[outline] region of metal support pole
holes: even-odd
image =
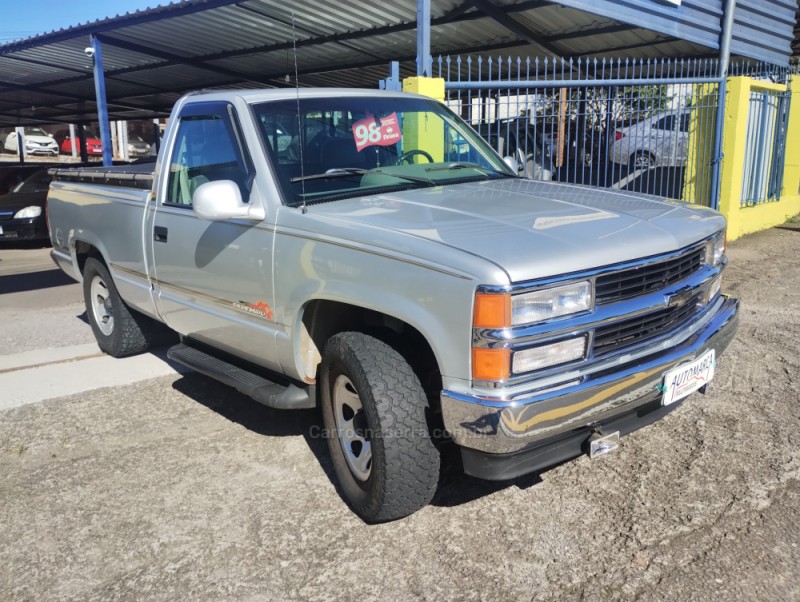
[[[94,75],[96,97],[98,116],[98,124],[100,129],[103,157],[103,166],[109,166],[112,164],[112,145],[108,117],[108,110],[107,106],[102,53],[102,47],[98,38],[94,35],[90,35],[91,46],[93,53]]]
[[[69,136],[71,147],[71,155],[73,159],[77,158],[78,152],[78,146],[76,143],[76,129],[74,124],[69,124]]]
[[[81,159],[82,163],[88,163],[88,153],[86,135],[85,127],[83,124],[79,124],[77,128],[78,132],[78,140],[79,144],[78,146]]]
[[[129,161],[127,129],[127,121],[121,120],[116,123],[117,127],[117,137],[118,151],[117,156],[124,161]]]
[[[157,155],[160,149],[161,141],[161,135],[159,121],[158,119],[153,119],[153,134],[154,140],[153,145],[151,148],[151,155]]]
[[[431,59],[430,43],[431,39],[431,0],[417,0],[417,76],[430,77]]]
[[[26,152],[24,131],[23,127],[19,126],[15,128],[18,154],[20,165],[25,163]]]
[[[390,64],[390,74],[387,79],[379,81],[379,88],[387,90],[402,91],[402,83],[400,80],[399,61],[392,61]]]
[[[109,123],[111,139],[111,151],[112,157],[119,157],[119,144],[118,137],[119,131],[116,120]]]
[[[718,95],[718,101],[715,130],[715,138],[712,165],[712,187],[710,203],[715,210],[719,208],[720,185],[723,139],[723,134],[725,119],[725,113],[727,81],[730,59],[730,50],[736,5],[736,0],[726,0],[723,15],[722,29],[720,45],[720,64]]]

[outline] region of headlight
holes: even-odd
[[[512,361],[512,373],[520,374],[563,364],[585,358],[587,337],[584,335],[579,337],[515,352]]]
[[[33,218],[41,215],[42,209],[40,206],[28,206],[18,211],[14,216],[15,219]]]
[[[511,325],[529,324],[590,310],[592,302],[591,284],[588,280],[566,285],[543,289],[528,293],[512,296],[511,309]]]
[[[708,265],[717,266],[721,264],[725,253],[726,243],[726,231],[723,230],[706,243],[706,258],[705,260]]]

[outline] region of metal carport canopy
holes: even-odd
[[[40,123],[80,123],[98,120],[91,60],[84,52],[94,34],[102,43],[109,118],[115,120],[164,116],[183,93],[201,88],[295,86],[295,59],[300,86],[375,87],[387,74],[389,61],[401,61],[401,77],[415,74],[417,0],[331,2],[324,0],[295,0],[287,3],[270,0],[189,0],[81,25],[0,46],[0,127]],[[550,56],[699,56],[715,54],[711,48],[543,0],[438,0],[431,3],[432,55],[468,53],[488,55]]]

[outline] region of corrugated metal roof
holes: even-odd
[[[92,61],[83,53],[92,33],[102,41],[110,119],[132,119],[166,114],[176,98],[190,90],[213,87],[282,87],[295,84],[295,60],[301,86],[325,86],[376,87],[379,79],[387,76],[389,61],[400,60],[402,76],[415,73],[416,37],[416,0],[371,1],[294,0],[288,3],[271,0],[187,0],[52,32],[0,46],[0,126],[31,123],[96,121]],[[615,57],[669,57],[713,54],[713,43],[703,44],[696,39],[678,40],[662,29],[644,29],[619,10],[596,15],[602,2],[582,2],[593,9],[579,10],[582,1],[502,0],[439,0],[432,2],[432,49],[434,56],[470,52],[483,55],[544,56],[544,47],[550,55],[594,57],[613,51]],[[718,28],[721,0],[684,0],[684,17],[702,28],[710,41]],[[739,0],[750,9],[769,4],[780,8],[790,0]],[[510,26],[486,15],[494,10],[513,20]],[[755,24],[763,29],[763,15],[757,10]],[[644,0],[626,0],[622,4],[640,3]],[[651,9],[664,14],[663,6]]]

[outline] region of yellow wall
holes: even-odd
[[[403,122],[403,153],[416,149],[425,149],[433,158],[436,163],[444,160],[444,124],[441,119],[429,120],[420,117],[406,116]],[[438,78],[410,77],[403,80],[403,91],[425,95],[443,102],[445,97],[444,79]]]
[[[728,220],[727,239],[733,240],[745,234],[763,230],[785,222],[787,218],[800,213],[800,106],[800,85],[795,84],[792,94],[791,108],[786,143],[784,178],[780,200],[776,202],[767,202],[752,206],[741,207],[741,200],[743,184],[749,104],[751,90],[786,91],[786,85],[757,81],[748,77],[733,77],[728,80],[728,85],[723,143],[723,156],[720,192],[720,210]]]

